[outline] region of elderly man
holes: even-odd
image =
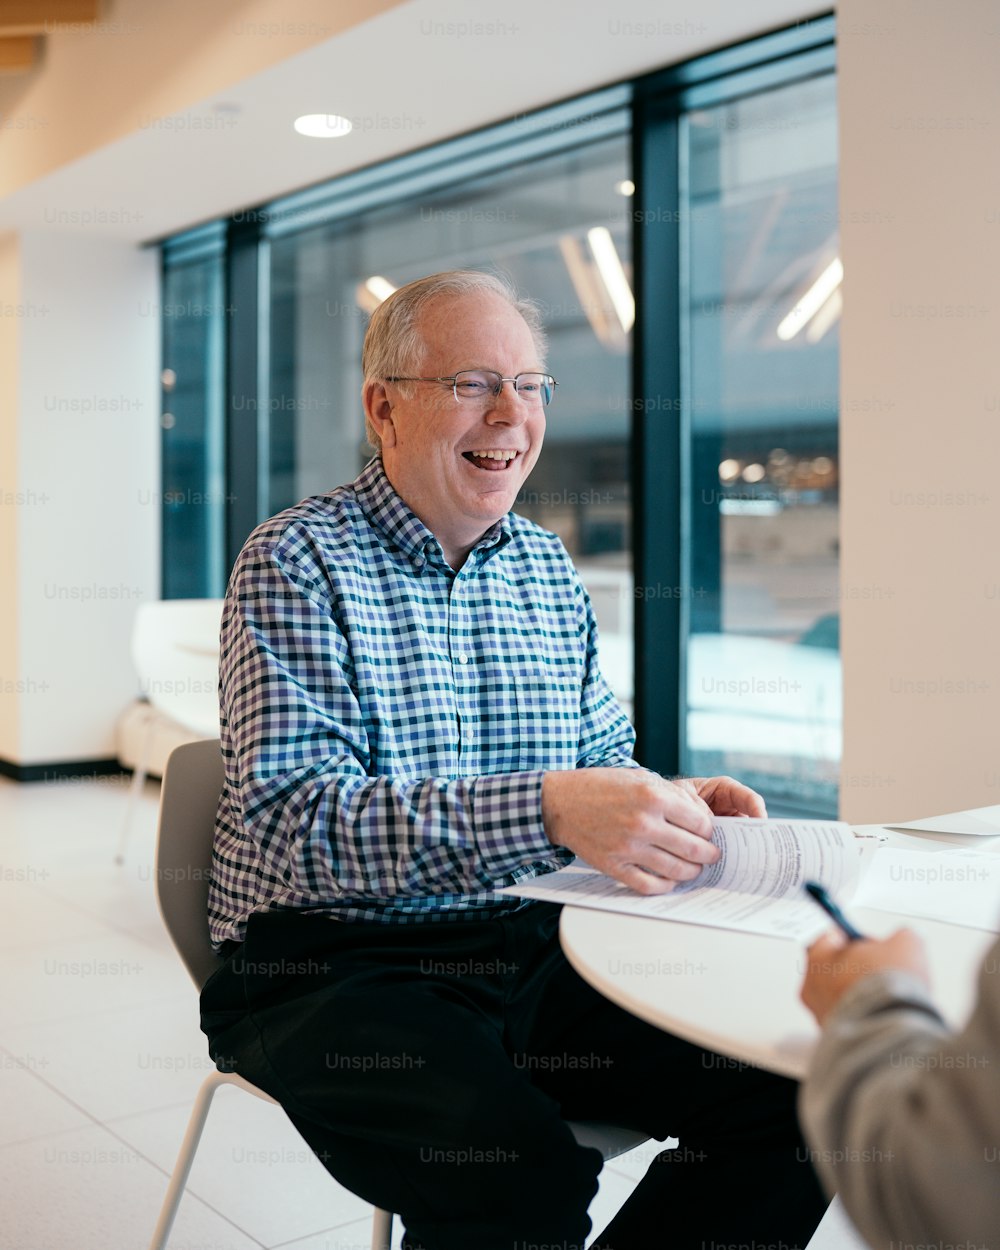
[[[380,450],[353,484],[304,501],[260,526],[250,537],[232,573],[224,614],[221,677],[226,785],[219,812],[210,911],[213,936],[228,960],[203,993],[203,1024],[213,1050],[276,1098],[329,1171],[350,1190],[403,1216],[409,1244],[429,1250],[527,1250],[533,1246],[583,1246],[601,1162],[599,1152],[576,1145],[566,1119],[603,1119],[680,1140],[680,1150],[661,1154],[599,1243],[609,1249],[754,1244],[804,1245],[823,1207],[795,1122],[793,1083],[733,1065],[646,1025],[611,1005],[576,976],[558,948],[558,907],[518,901],[495,890],[567,863],[574,853],[642,893],[665,892],[715,859],[709,812],[762,814],[761,797],[727,778],[668,783],[632,761],[634,734],[599,671],[594,618],[582,585],[559,539],[509,511],[540,452],[552,392],[537,312],[493,275],[455,271],[414,282],[391,296],[374,314],[365,342],[363,397],[369,432]]]

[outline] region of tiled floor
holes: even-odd
[[[5,1250],[143,1250],[149,1240],[196,1089],[210,1064],[198,1025],[196,992],[162,929],[154,901],[151,865],[158,795],[158,783],[149,782],[137,812],[124,867],[113,862],[125,806],[126,787],[117,779],[22,786],[0,779],[0,1142],[0,1249]],[[170,1250],[247,1250],[276,1246],[306,1250],[368,1250],[371,1209],[331,1180],[277,1108],[229,1087],[218,1094],[173,1232]],[[602,1229],[649,1162],[651,1144],[606,1166],[591,1213],[596,1231]]]

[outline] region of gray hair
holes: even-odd
[[[362,366],[365,382],[419,372],[426,347],[417,326],[420,314],[428,303],[439,297],[488,292],[506,300],[525,321],[533,339],[540,367],[544,367],[547,347],[540,308],[534,301],[520,297],[511,281],[503,275],[477,270],[452,270],[428,276],[401,287],[380,304],[372,315],[365,337],[362,353]],[[376,451],[380,449],[379,434],[366,416],[366,435],[368,442]]]

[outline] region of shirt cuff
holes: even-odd
[[[920,978],[906,970],[889,968],[874,972],[858,981],[848,989],[830,1013],[826,1023],[852,1022],[890,1010],[909,1010],[924,1011],[940,1020],[940,1016],[934,1004],[929,990]]]
[[[826,1087],[830,1074],[836,1072],[846,1048],[855,1052],[860,1047],[875,1047],[878,1053],[904,1043],[911,1037],[913,1029],[938,1041],[948,1033],[924,983],[912,973],[899,969],[885,969],[868,975],[849,988],[826,1018],[818,1043],[810,1059],[807,1076],[807,1087]]]
[[[551,858],[558,850],[546,837],[542,817],[542,788],[544,770],[526,772],[477,777],[474,784],[472,798],[472,815],[478,849],[487,872],[494,878],[502,877],[531,861]]]

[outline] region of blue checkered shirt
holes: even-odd
[[[458,573],[448,566],[438,540],[396,495],[376,457],[352,484],[303,501],[256,528],[230,576],[223,617],[220,672],[221,728],[226,778],[217,818],[209,912],[213,941],[242,940],[250,913],[279,908],[322,911],[337,919],[412,922],[501,913],[523,905],[495,889],[560,867],[573,857],[548,842],[540,813],[543,771],[604,765],[633,766],[634,732],[597,667],[597,630],[588,597],[559,538],[511,512],[483,535]]]

